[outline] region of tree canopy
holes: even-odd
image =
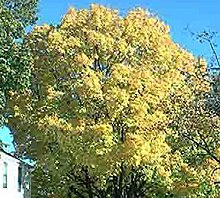
[[[214,165],[205,163],[213,160],[213,156],[202,158],[199,164],[192,162],[195,156],[201,156],[193,151],[199,148],[205,150],[197,145],[198,134],[203,130],[209,133],[211,123],[210,119],[215,123],[215,117],[208,117],[204,110],[198,116],[195,103],[203,101],[204,97],[209,94],[209,82],[202,77],[206,74],[206,64],[202,59],[198,59],[172,41],[169,31],[169,27],[156,17],[143,9],[137,8],[130,11],[123,18],[117,11],[98,5],[91,5],[90,9],[77,10],[71,7],[58,26],[45,25],[35,27],[33,31],[28,35],[27,42],[34,57],[31,68],[32,77],[31,86],[28,90],[23,92],[17,91],[10,92],[11,98],[8,102],[8,111],[14,115],[10,120],[10,124],[16,132],[17,149],[23,154],[31,155],[37,162],[37,174],[47,176],[44,181],[36,177],[37,182],[36,189],[43,197],[44,193],[55,193],[63,197],[67,196],[68,181],[69,174],[76,167],[84,167],[93,175],[99,177],[99,186],[103,186],[109,176],[120,174],[119,167],[125,165],[130,170],[146,167],[143,172],[152,186],[155,181],[164,189],[164,196],[168,191],[177,196],[188,196],[189,193],[194,192],[194,197],[198,196],[194,190],[200,191],[202,187],[210,184],[207,176]],[[189,145],[193,145],[193,150]],[[152,193],[149,197],[153,197]]]
[[[11,91],[22,90],[30,85],[30,76],[31,68],[30,70],[31,62],[31,55],[27,45],[23,41],[25,34],[26,27],[33,25],[36,20],[36,16],[37,0],[0,0],[0,97],[1,121],[5,116],[5,103],[7,99],[8,93]]]

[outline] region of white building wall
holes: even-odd
[[[11,157],[13,156],[8,155],[5,153],[0,151],[0,198],[24,198],[24,191],[21,187],[21,192],[18,191],[18,169],[20,161],[18,159]],[[3,176],[4,162],[6,162],[8,166],[7,167],[7,188],[3,188]]]

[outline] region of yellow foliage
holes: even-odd
[[[47,25],[36,27],[30,34],[28,40],[35,58],[33,66],[33,89],[29,90],[31,94],[25,100],[27,106],[21,106],[22,97],[12,100],[15,104],[14,112],[16,119],[16,123],[11,119],[15,129],[20,135],[30,126],[33,130],[31,135],[39,139],[39,141],[45,142],[38,135],[50,137],[50,131],[58,134],[60,146],[64,149],[71,150],[73,162],[95,167],[95,171],[101,174],[106,171],[113,171],[114,165],[123,161],[127,162],[132,165],[148,164],[157,167],[160,175],[166,178],[170,177],[171,166],[165,158],[170,159],[175,158],[177,164],[181,159],[172,154],[170,146],[166,143],[166,138],[170,133],[168,126],[171,112],[166,112],[166,107],[172,103],[169,96],[173,94],[180,96],[182,101],[188,100],[192,95],[193,90],[189,87],[185,80],[184,71],[194,75],[195,71],[196,58],[173,42],[169,34],[169,27],[157,18],[153,17],[146,10],[139,8],[132,10],[124,17],[119,15],[118,11],[94,4],[89,9],[78,10],[71,8],[63,18],[59,28],[52,27]],[[14,93],[11,95],[26,96],[22,93]],[[181,167],[186,171],[187,167]],[[200,81],[197,78],[198,86]],[[32,111],[27,111],[28,107]]]

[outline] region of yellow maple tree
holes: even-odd
[[[124,17],[120,16],[118,11],[94,4],[88,10],[84,9],[78,10],[70,8],[58,27],[46,25],[36,27],[28,36],[28,42],[35,58],[32,67],[32,86],[29,91],[23,93],[15,92],[11,93],[11,99],[8,103],[8,108],[14,113],[14,117],[10,120],[10,124],[16,132],[18,142],[25,142],[26,137],[33,137],[30,146],[27,151],[39,163],[49,163],[51,152],[51,143],[56,142],[55,147],[59,147],[64,153],[68,153],[71,163],[81,165],[88,166],[94,174],[100,175],[113,173],[116,165],[124,162],[131,166],[147,165],[155,167],[161,177],[164,177],[168,184],[172,185],[172,170],[176,167],[180,169],[185,166],[180,153],[172,151],[170,144],[166,142],[167,137],[176,132],[168,128],[173,112],[167,112],[168,107],[176,103],[175,112],[181,111],[181,104],[194,98],[193,87],[209,93],[209,85],[201,83],[200,79],[195,77],[192,86],[186,80],[186,74],[191,75],[196,74],[198,61],[194,56],[172,41],[168,26],[145,10],[140,8],[132,10]],[[204,72],[205,65],[198,70]],[[174,94],[176,101],[170,99]],[[22,144],[17,148],[22,150]]]

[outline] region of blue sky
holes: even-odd
[[[0,138],[2,141],[3,142],[7,145],[6,151],[10,152],[14,151],[14,148],[12,143],[13,139],[13,137],[10,133],[9,129],[6,127],[4,127],[0,129]]]
[[[101,0],[97,1],[83,0],[40,0],[38,12],[39,18],[38,24],[42,24],[46,23],[51,24],[58,24],[63,15],[64,15],[70,6],[73,6],[77,8],[88,8],[91,3],[96,3],[104,5],[111,7],[120,11],[121,15],[125,15],[127,11],[135,7],[142,7],[150,10],[150,11],[158,16],[170,26],[171,30],[171,34],[174,41],[178,43],[189,51],[196,55],[202,55],[209,59],[210,53],[209,47],[196,41],[186,29],[188,27],[192,31],[196,33],[205,30],[217,31],[220,35],[220,22],[217,20],[220,20],[220,0],[129,0],[125,1],[115,0]],[[12,138],[9,134],[7,128],[2,129],[4,130],[0,130],[0,138],[2,137],[3,141],[8,143],[12,141]]]

